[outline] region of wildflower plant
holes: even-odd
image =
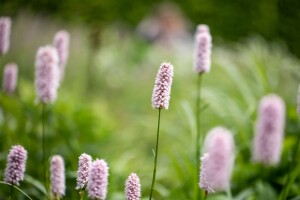
[[[14,186],[17,186],[21,183],[19,182],[24,180],[24,175],[26,167],[27,156],[27,152],[22,145],[16,145],[11,147],[10,151],[7,157],[7,165],[6,165],[4,181],[9,184],[11,184],[11,191],[10,198],[13,199],[13,190]],[[25,193],[19,189],[22,193]]]
[[[13,94],[13,93],[15,90],[17,85],[18,73],[18,69],[17,65],[13,63],[10,63],[6,65],[4,69],[3,80],[3,82],[2,87],[4,92],[8,94]]]
[[[131,173],[127,180],[126,181],[125,189],[126,197],[127,200],[140,200],[141,196],[141,189],[140,180],[136,173]]]
[[[153,174],[150,193],[150,200],[152,199],[153,192],[155,183],[157,166],[158,151],[159,137],[160,121],[161,113],[161,109],[168,109],[169,107],[170,96],[173,77],[173,66],[169,63],[163,62],[165,63],[162,63],[157,74],[153,91],[152,98],[152,105],[153,109],[158,109],[158,124],[157,128],[156,145],[154,154],[154,165]]]
[[[80,155],[78,164],[77,179],[76,189],[81,191],[79,192],[80,194],[82,200],[83,198],[85,188],[86,189],[88,181],[90,169],[91,169],[92,161],[92,157],[89,155],[84,153]]]
[[[35,66],[36,67],[35,74],[35,83],[36,89],[37,101],[42,103],[42,155],[43,169],[44,183],[46,188],[47,188],[46,165],[46,159],[47,155],[46,150],[45,127],[46,116],[45,115],[46,105],[55,101],[57,96],[57,90],[59,86],[59,71],[58,64],[59,60],[58,55],[56,48],[49,46],[45,46],[39,48],[37,52]]]
[[[106,162],[103,160],[96,159],[92,164],[89,175],[89,179],[87,187],[88,195],[88,197],[94,200],[105,200],[107,195],[108,179],[109,173],[108,171],[109,169]]]
[[[65,187],[66,189],[65,182],[65,170],[64,161],[62,157],[58,155],[54,155],[53,157],[52,155],[50,166],[50,176],[51,190],[51,194],[54,200],[58,200],[64,196],[65,194]]]
[[[211,59],[211,55],[212,39],[210,33],[209,27],[203,24],[199,24],[197,28],[195,35],[195,49],[194,68],[198,76],[197,78],[196,105],[196,140],[195,149],[196,155],[195,153],[196,159],[195,177],[194,186],[194,199],[196,200],[200,198],[200,195],[198,186],[198,182],[197,178],[198,176],[200,164],[199,160],[200,158],[200,145],[202,142],[202,138],[200,132],[201,121],[200,120],[201,103],[201,94],[202,74],[210,72]]]
[[[10,44],[10,40],[11,24],[11,19],[8,17],[0,17],[0,56],[3,55],[4,55],[8,52]]]
[[[216,127],[211,130],[207,135],[204,144],[204,154],[201,159],[202,165],[201,164],[200,179],[199,186],[204,190],[206,194],[217,191],[228,191],[230,187],[230,180],[233,167],[234,156],[235,158],[234,151],[235,147],[233,137],[230,131],[225,128],[221,127]]]
[[[263,163],[265,165],[276,165],[280,162],[281,150],[282,142],[284,134],[285,118],[285,105],[282,99],[278,96],[274,94],[270,94],[262,98],[260,102],[258,113],[258,117],[256,127],[256,131],[253,143],[252,156],[254,161]]]
[[[59,31],[55,34],[53,42],[53,46],[57,49],[58,54],[59,62],[58,64],[60,73],[59,74],[59,79],[60,81],[63,79],[65,71],[65,66],[67,62],[69,54],[69,46],[70,36],[68,32],[64,30],[60,30],[62,31]]]

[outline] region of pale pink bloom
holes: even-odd
[[[59,58],[60,79],[61,80],[62,80],[64,75],[65,69],[65,65],[66,65],[69,53],[69,44],[70,36],[68,32],[64,30],[61,30],[55,34],[53,44],[54,46],[57,50]]]
[[[19,185],[19,182],[23,180],[25,171],[27,156],[27,152],[21,145],[12,146],[12,147],[7,157],[7,163],[5,171],[5,176],[4,181],[15,185]]]
[[[8,64],[7,64],[4,69],[3,82],[3,89],[6,93],[11,94],[15,91],[17,83],[18,72],[18,68],[16,64],[12,63]]]
[[[57,90],[59,86],[59,76],[58,59],[57,49],[51,46],[46,46],[44,47],[40,47],[37,53],[36,57],[36,61],[35,66],[36,64],[35,79],[36,91],[38,100],[43,103],[49,103],[54,102],[57,96]]]
[[[266,96],[261,99],[258,112],[258,116],[256,124],[256,131],[253,146],[252,152],[253,160],[257,162],[260,162],[266,165],[274,165],[278,164],[280,160],[281,152],[282,141],[284,136],[285,116],[285,105],[282,99],[278,96],[274,94],[271,94]]]
[[[92,199],[96,199],[105,200],[107,195],[108,179],[108,171],[109,169],[106,162],[103,160],[96,159],[92,164],[89,175],[89,179],[87,189],[88,193],[88,197]]]
[[[127,180],[126,181],[126,189],[125,187],[126,199],[129,200],[140,200],[141,194],[141,189],[140,180],[136,173],[131,173]]]
[[[200,179],[199,186],[208,193],[210,193],[214,192],[213,188],[212,188],[213,186],[211,182],[211,178],[213,172],[210,169],[211,162],[210,159],[208,152],[201,157],[201,162]]]
[[[211,61],[211,57],[212,39],[209,31],[209,27],[206,25],[198,25],[197,30],[195,36],[195,71],[198,73],[202,73],[209,72],[210,70]]]
[[[64,161],[62,157],[58,155],[54,155],[51,159],[50,168],[50,175],[51,189],[51,193],[53,197],[58,197],[60,198],[65,195],[65,172]]]
[[[234,158],[235,157],[234,152],[235,146],[233,137],[230,131],[222,127],[216,127],[210,131],[206,137],[204,144],[204,148],[203,150],[205,154],[202,159],[202,163],[200,175],[200,184],[199,182],[200,187],[208,192],[219,191],[226,191],[230,186],[230,180],[233,166]]]
[[[172,82],[173,76],[173,66],[169,63],[163,62],[165,63],[162,63],[157,74],[153,91],[152,98],[152,106],[153,108],[162,109],[168,109],[169,105],[171,89]]]
[[[79,158],[78,166],[77,179],[77,184],[76,189],[82,189],[86,188],[88,181],[89,172],[92,164],[92,157],[90,155],[83,153]]]
[[[0,55],[3,55],[7,53],[9,49],[10,44],[10,40],[11,24],[11,19],[8,17],[0,17]]]

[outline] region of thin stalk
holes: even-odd
[[[204,200],[206,200],[208,195],[208,192],[206,190],[205,193]]]
[[[13,185],[11,185],[10,190],[10,199],[13,200]]]
[[[231,188],[229,186],[227,190],[226,189],[227,197],[228,199],[232,199],[232,197]]]
[[[83,200],[84,194],[84,190],[82,190],[79,192],[80,198],[80,200]]]
[[[158,120],[157,131],[156,144],[155,153],[154,164],[153,175],[152,179],[151,190],[149,200],[153,199],[152,198],[152,196],[154,188],[156,176],[157,164],[158,151],[159,137],[160,121],[161,113],[161,109],[159,109]]]
[[[25,192],[18,187],[12,184],[4,182],[5,181],[0,181],[0,184],[7,185],[12,187],[18,190],[19,191],[29,199],[32,200]]]
[[[197,79],[197,90],[196,95],[197,93],[196,100],[196,148],[196,166],[195,173],[194,192],[195,194],[194,199],[196,200],[200,199],[200,192],[198,184],[199,173],[200,167],[200,160],[199,162],[200,156],[200,145],[202,142],[202,138],[200,132],[200,125],[201,127],[200,118],[201,100],[201,89],[202,73],[199,73]]]
[[[47,199],[49,199],[48,194],[47,179],[47,177],[46,172],[47,174],[46,165],[46,141],[45,136],[46,132],[45,134],[46,114],[45,112],[46,108],[46,104],[43,103],[42,106],[42,154],[43,170],[44,186],[45,186]]]

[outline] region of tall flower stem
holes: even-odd
[[[202,137],[200,133],[201,121],[200,122],[201,116],[200,118],[201,102],[201,89],[202,77],[202,73],[199,73],[197,79],[197,93],[196,100],[196,148],[196,160],[195,158],[196,164],[195,174],[194,191],[195,194],[194,199],[196,200],[200,199],[200,190],[198,184],[199,173],[200,167],[200,160],[199,162],[200,156],[200,145],[202,142]]]
[[[151,188],[150,196],[149,200],[153,199],[152,198],[152,196],[154,188],[156,176],[157,164],[158,150],[159,138],[160,122],[161,113],[161,109],[159,109],[158,120],[157,130],[156,145],[155,152],[154,165],[153,174]]]
[[[42,154],[43,170],[43,178],[44,184],[46,191],[47,199],[48,197],[48,191],[47,182],[46,165],[46,141],[45,136],[46,132],[45,134],[46,114],[46,105],[44,102],[42,105]]]

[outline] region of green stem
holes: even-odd
[[[205,191],[205,195],[204,200],[206,200],[208,195],[208,193],[209,192]]]
[[[2,184],[10,186],[18,190],[19,191],[29,199],[32,200],[25,192],[16,186],[12,184],[4,182],[5,181],[0,181],[0,184]]]
[[[43,167],[43,171],[44,187],[45,185],[47,199],[49,199],[48,194],[47,178],[46,161],[46,141],[45,136],[46,132],[45,134],[46,118],[46,114],[45,112],[46,108],[46,104],[43,103],[42,106],[42,157]]]
[[[200,118],[201,100],[201,88],[202,74],[200,73],[197,78],[197,84],[196,109],[196,160],[195,179],[194,188],[194,192],[195,194],[194,199],[196,200],[200,199],[200,192],[198,184],[199,173],[200,167],[200,160],[199,162],[200,156],[200,145],[202,142],[202,138],[200,132],[200,125],[201,127]]]
[[[158,150],[159,138],[160,121],[161,113],[161,109],[159,109],[158,120],[157,130],[156,145],[155,152],[154,165],[153,174],[151,188],[150,196],[149,200],[153,199],[152,198],[152,196],[154,188],[156,175],[157,165]]]
[[[84,190],[82,190],[79,192],[80,196],[80,200],[83,200],[84,194]]]
[[[13,200],[13,185],[11,185],[10,188],[10,199]]]

